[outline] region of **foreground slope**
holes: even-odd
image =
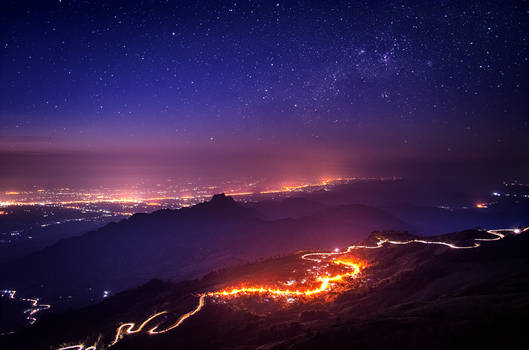
[[[376,232],[359,245],[372,246],[385,240],[378,249],[362,248],[349,250],[348,256],[365,264],[361,274],[344,286],[336,285],[320,297],[306,299],[299,297],[277,298],[264,294],[222,298],[209,298],[201,310],[167,333],[149,336],[147,329],[173,323],[178,316],[196,308],[199,293],[240,285],[242,280],[253,284],[274,280],[283,281],[285,277],[318,265],[313,260],[301,259],[306,252],[224,270],[210,274],[199,280],[173,284],[155,281],[135,290],[119,294],[98,305],[74,312],[46,317],[32,327],[3,340],[12,348],[51,348],[82,343],[102,349],[109,345],[122,322],[135,322],[135,330],[152,315],[165,310],[169,311],[135,334],[121,333],[112,349],[171,349],[176,348],[215,349],[349,349],[356,346],[365,349],[444,349],[448,347],[491,348],[527,348],[524,326],[529,320],[529,235],[504,231],[504,240],[483,231],[471,230],[437,237],[434,241],[465,249],[456,249],[446,245],[421,243],[419,238],[395,232]]]

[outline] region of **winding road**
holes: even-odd
[[[258,286],[246,287],[236,287],[198,294],[198,304],[193,310],[180,316],[176,322],[165,328],[161,328],[161,322],[155,322],[160,316],[168,314],[168,311],[161,311],[150,316],[137,326],[134,322],[123,323],[117,328],[113,340],[109,345],[95,344],[88,346],[84,344],[69,345],[64,347],[57,348],[57,350],[96,350],[100,348],[107,348],[114,345],[127,335],[139,333],[147,329],[146,334],[154,335],[168,332],[180,326],[185,320],[199,312],[206,305],[206,298],[213,298],[234,297],[241,295],[259,294],[286,297],[309,297],[330,291],[335,284],[343,282],[351,278],[356,278],[361,272],[363,266],[361,262],[339,257],[358,249],[378,249],[387,244],[392,245],[406,245],[414,243],[445,246],[452,249],[472,249],[480,247],[481,243],[502,240],[508,233],[515,235],[528,231],[529,227],[522,229],[499,229],[485,231],[495,237],[487,238],[475,238],[472,245],[462,246],[446,242],[417,239],[402,241],[396,241],[382,238],[373,246],[355,245],[349,246],[344,252],[326,252],[308,253],[301,256],[302,259],[319,263],[327,262],[344,268],[345,272],[331,276],[314,273],[314,282],[320,284],[315,288],[302,290],[284,289]]]

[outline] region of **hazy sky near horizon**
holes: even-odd
[[[55,179],[91,174],[97,178],[126,173],[147,175],[151,172],[202,174],[269,176],[275,172],[298,174],[351,173],[361,175],[387,175],[401,171],[405,163],[409,174],[421,164],[456,164],[463,174],[467,162],[470,174],[491,165],[499,178],[529,173],[523,165],[529,158],[528,19],[527,1],[227,1],[61,1],[3,1],[1,6],[0,57],[0,146],[1,178],[19,182]]]

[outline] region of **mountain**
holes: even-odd
[[[450,187],[441,186],[424,179],[424,182],[412,180],[380,181],[359,182],[343,185],[337,185],[330,191],[318,191],[295,194],[300,200],[326,206],[332,206],[354,204],[360,204],[381,209],[390,214],[412,225],[415,232],[424,235],[433,235],[457,231],[472,227],[482,227],[486,228],[495,227],[525,226],[529,225],[529,202],[519,198],[486,196],[487,192],[470,195],[456,192]],[[486,202],[490,204],[487,209],[475,207],[477,202]],[[305,204],[309,209],[311,204]]]
[[[12,206],[2,207],[2,211],[9,215],[0,215],[0,264],[17,259],[46,247],[62,239],[83,234],[88,231],[97,229],[112,221],[124,218],[115,216],[107,217],[91,213],[84,213],[80,210],[43,205],[33,206],[22,205],[18,206]]]
[[[524,349],[529,347],[525,326],[529,320],[529,235],[505,233],[505,239],[488,242],[478,240],[495,238],[484,231],[468,230],[463,232],[440,236],[435,239],[461,246],[477,240],[482,245],[474,249],[453,249],[443,245],[417,243],[385,245],[378,249],[359,249],[349,253],[366,264],[362,273],[347,289],[338,289],[318,298],[293,300],[260,296],[243,296],[236,298],[208,298],[203,308],[175,329],[159,335],[148,335],[147,330],[158,324],[171,324],[182,314],[196,308],[199,293],[246,281],[263,280],[266,276],[283,274],[314,263],[301,259],[301,253],[238,266],[208,274],[201,279],[175,284],[154,280],[139,288],[118,294],[99,304],[75,311],[44,317],[33,326],[3,340],[6,347],[44,349],[61,344],[93,343],[99,339],[101,346],[114,338],[117,327],[123,322],[136,322],[136,327],[150,315],[163,310],[171,310],[158,320],[146,325],[145,331],[124,336],[112,349],[167,349],[182,348],[205,349],[427,349],[465,348],[490,349]],[[408,233],[379,231],[373,234],[361,243],[366,244],[383,239],[392,241],[417,239]]]
[[[129,218],[77,237],[66,239],[26,257],[1,266],[0,286],[18,291],[28,296],[38,296],[50,303],[55,304],[55,308],[77,306],[100,300],[103,290],[114,292],[135,287],[153,278],[176,281],[198,277],[211,270],[273,255],[286,254],[299,249],[342,246],[358,240],[367,232],[379,229],[412,229],[409,225],[379,209],[358,205],[327,207],[308,216],[269,220],[255,208],[242,206],[230,197],[222,194],[213,196],[210,201],[178,210],[161,210],[148,214],[136,214]]]
[[[529,206],[522,203],[515,205],[494,205],[486,210],[475,208],[453,209],[414,205],[406,202],[389,205],[381,205],[380,208],[387,212],[392,214],[407,222],[411,223],[417,228],[417,232],[424,235],[440,234],[446,232],[450,232],[470,227],[507,227],[512,225],[517,226],[525,226],[529,224]]]

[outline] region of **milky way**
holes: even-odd
[[[485,147],[490,153],[514,152],[527,144],[520,141],[529,129],[527,118],[528,13],[526,1],[350,1],[221,2],[121,1],[63,1],[10,1],[3,3],[0,64],[3,83],[0,87],[0,142],[11,149],[51,147],[78,149],[96,149],[101,146],[160,145],[167,147],[226,146],[235,143],[281,147],[286,142],[296,142],[316,147],[407,154],[480,153]]]

